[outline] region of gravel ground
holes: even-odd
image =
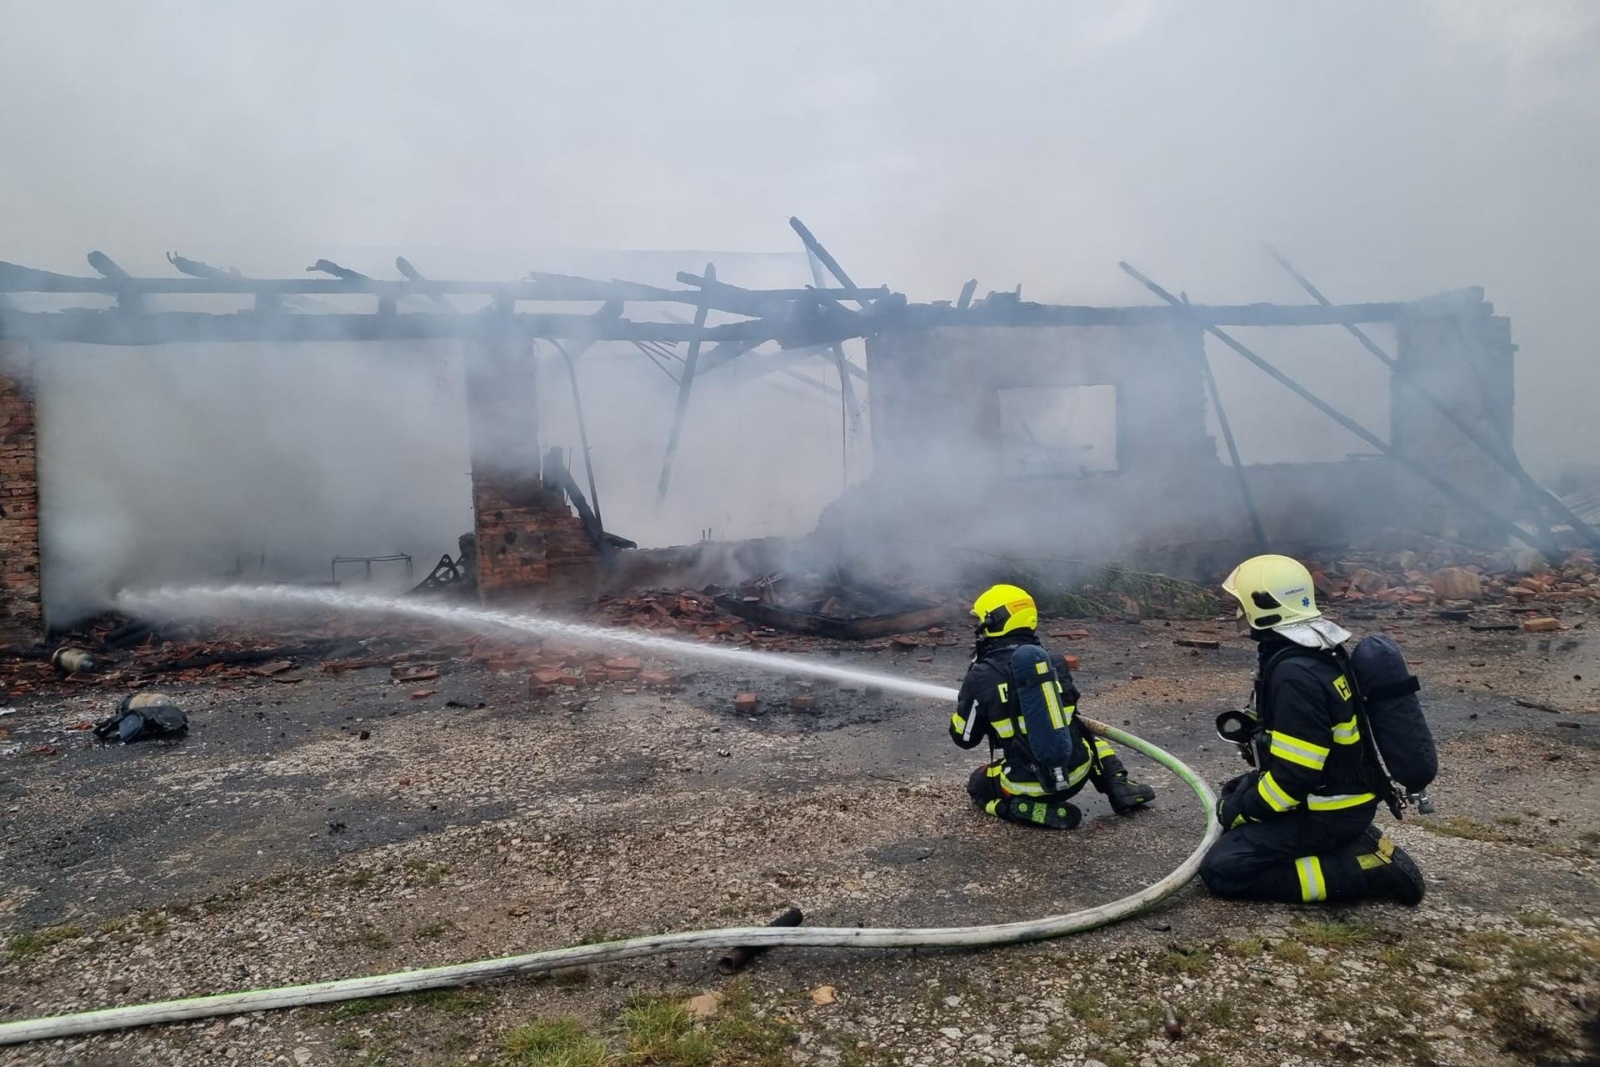
[[[1085,826],[1058,836],[1003,825],[971,813],[962,787],[975,757],[948,744],[945,708],[874,691],[815,683],[815,709],[790,710],[798,680],[677,664],[681,684],[668,693],[615,683],[530,699],[526,674],[449,661],[422,700],[380,668],[283,682],[257,679],[178,691],[194,726],[182,742],[93,747],[67,725],[102,716],[116,697],[105,689],[69,685],[7,708],[0,772],[4,857],[0,872],[0,1017],[7,1020],[168,998],[401,970],[655,932],[764,922],[793,902],[813,925],[940,925],[1020,920],[1106,902],[1160,878],[1192,848],[1201,821],[1177,778],[1139,759],[1129,760],[1162,793],[1155,808],[1121,819],[1087,796]],[[1422,907],[1311,908],[1219,903],[1193,884],[1153,914],[1066,941],[978,953],[773,950],[737,980],[722,977],[704,953],[662,956],[442,992],[161,1027],[0,1050],[2,1064],[342,1064],[583,1063],[518,1052],[518,1026],[571,1016],[624,1063],[975,1064],[1057,1065],[1600,1064],[1600,775],[1600,643],[1581,629],[1550,635],[1474,633],[1463,625],[1411,619],[1391,626],[1416,662],[1444,755],[1436,816],[1388,825],[1428,873],[1430,896]],[[1082,657],[1083,709],[1174,751],[1213,781],[1242,769],[1210,722],[1247,690],[1254,649],[1216,623],[1089,623],[1087,639],[1053,642]],[[698,1024],[702,1058],[643,1049],[626,1007],[727,991],[719,1017]],[[838,662],[955,685],[966,662],[963,647],[832,651]],[[1220,651],[1177,647],[1174,636],[1220,635]],[[753,715],[734,712],[732,694],[749,689],[764,699]],[[1161,1004],[1170,1003],[1182,1037],[1166,1036]]]

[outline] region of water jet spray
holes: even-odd
[[[777,946],[855,948],[990,947],[1048,939],[1090,930],[1129,918],[1172,896],[1191,879],[1222,830],[1215,816],[1216,798],[1198,774],[1167,751],[1124,731],[1085,717],[1091,730],[1154,760],[1179,776],[1193,791],[1205,815],[1203,839],[1174,871],[1138,892],[1109,903],[1071,913],[1012,923],[961,927],[907,928],[739,927],[655,935],[390,974],[160,1002],[0,1024],[0,1046],[145,1025],[450,987],[515,974],[528,974],[678,951],[714,949],[758,950]],[[312,608],[424,618],[481,631],[498,629],[591,642],[611,642],[662,654],[733,662],[766,670],[853,681],[941,701],[955,700],[956,689],[769,653],[720,648],[538,617],[382,598],[320,589],[234,586],[177,588],[119,594],[118,605],[135,612],[237,617],[276,607]]]

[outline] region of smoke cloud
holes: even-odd
[[[857,5],[825,0],[788,13],[724,0],[682,8],[626,3],[284,4],[260,6],[68,1],[9,9],[1,39],[1,196],[11,208],[0,259],[82,274],[84,252],[102,248],[134,273],[166,273],[166,249],[263,276],[290,276],[323,255],[384,278],[398,252],[435,277],[512,278],[534,269],[661,281],[714,259],[723,278],[751,286],[809,283],[785,218],[802,216],[862,284],[887,283],[915,300],[952,299],[967,278],[1032,299],[1107,304],[1151,302],[1114,264],[1125,258],[1197,302],[1303,301],[1258,247],[1272,240],[1337,301],[1409,299],[1475,283],[1512,322],[1519,349],[1517,444],[1530,468],[1544,477],[1600,451],[1600,369],[1588,339],[1587,258],[1600,243],[1600,216],[1586,206],[1600,160],[1600,11],[1580,0],[1514,6],[1483,0],[1322,5],[1133,3]],[[40,391],[51,594],[88,602],[118,582],[227,568],[251,552],[311,574],[333,555],[410,551],[423,566],[470,527],[458,359],[453,348],[333,346],[323,349],[50,349]],[[607,526],[647,544],[807,530],[829,498],[867,472],[865,433],[843,434],[837,397],[782,377],[727,367],[696,396],[672,495],[662,509],[653,500],[674,387],[631,348],[590,351],[578,368]],[[1213,363],[1247,462],[1329,458],[1366,448],[1216,346]],[[1374,429],[1387,430],[1381,370],[1340,332],[1300,330],[1246,338]],[[576,448],[563,367],[543,347],[547,441]],[[697,250],[628,257],[582,249]]]

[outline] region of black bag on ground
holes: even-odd
[[[96,737],[107,742],[117,737],[124,743],[160,736],[170,736],[186,733],[188,726],[187,716],[180,708],[165,702],[165,698],[157,694],[131,694],[120,703],[117,713],[96,725],[93,731]]]

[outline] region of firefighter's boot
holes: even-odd
[[[1098,772],[1092,776],[1096,787],[1106,795],[1114,812],[1118,814],[1125,814],[1149,803],[1155,798],[1155,790],[1151,786],[1131,781],[1119,757],[1113,755],[1099,760]]]
[[[1406,852],[1375,827],[1371,827],[1358,844],[1359,848],[1371,850],[1362,852],[1356,856],[1365,880],[1367,896],[1372,897],[1385,897],[1409,906],[1419,905],[1425,896],[1425,882],[1419,867]]]
[[[1068,830],[1076,828],[1081,823],[1082,813],[1077,806],[1065,801],[1022,797],[1008,797],[1001,800],[995,813],[1008,821],[1047,829]]]

